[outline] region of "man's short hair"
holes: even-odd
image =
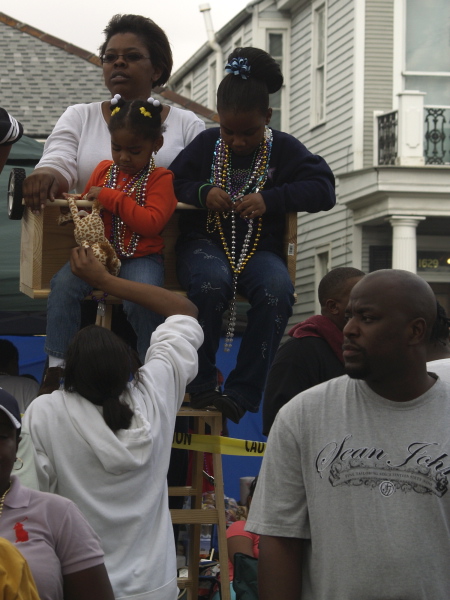
[[[346,283],[349,279],[362,277],[366,274],[358,269],[351,267],[337,267],[328,272],[321,280],[318,287],[318,296],[321,307],[325,305],[325,301],[331,298],[338,299]]]

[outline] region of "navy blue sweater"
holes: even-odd
[[[269,250],[283,257],[283,240],[286,213],[303,211],[312,213],[330,210],[335,204],[334,177],[326,162],[319,156],[311,154],[304,145],[291,135],[273,130],[273,143],[267,180],[261,192],[266,206],[266,212],[262,218],[262,231],[257,250]],[[205,207],[206,196],[213,185],[204,185],[210,181],[215,144],[220,134],[220,128],[212,128],[200,133],[177,157],[169,167],[175,175],[174,185],[177,200],[200,208]],[[220,238],[217,232],[211,234],[206,231],[206,210],[200,211],[182,211],[179,222],[180,240],[204,238],[212,239],[221,246]],[[232,169],[248,169],[252,164],[253,156],[239,156],[232,154]],[[237,219],[237,238],[241,242],[247,229],[247,223],[242,219]],[[227,234],[229,218],[224,223],[224,230]]]

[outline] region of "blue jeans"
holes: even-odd
[[[66,263],[53,277],[50,284],[51,290],[48,300],[47,309],[47,324],[45,352],[49,355],[64,358],[69,344],[80,328],[81,317],[80,302],[93,291],[91,286],[73,274],[70,268],[70,263]],[[164,282],[164,266],[163,257],[157,253],[149,256],[135,258],[123,259],[119,277],[129,280],[162,286]],[[138,305],[128,301],[123,302],[124,311],[137,336],[137,349],[142,362],[150,343],[151,335],[155,329],[163,320],[161,316]]]
[[[235,367],[230,374],[224,384],[223,392],[249,411],[258,412],[268,372],[292,311],[294,300],[294,290],[285,264],[280,257],[270,251],[256,251],[238,278],[238,292],[247,298],[251,306],[247,313],[248,321],[242,340]],[[199,309],[199,322],[204,331],[205,340],[199,351],[199,373],[188,387],[190,393],[200,392],[215,388],[217,384],[216,355],[220,341],[223,315],[232,296],[232,272],[227,258],[223,250],[210,240],[201,239],[178,243],[177,249],[177,274],[180,284],[186,289],[189,298]]]

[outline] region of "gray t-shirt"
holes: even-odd
[[[450,467],[450,385],[438,380],[427,393],[410,402],[389,401],[375,394],[365,382],[342,376],[303,392],[282,408],[271,430],[267,448],[246,529],[264,535],[306,539],[306,555],[303,564],[303,600],[448,600],[450,596],[450,496],[447,492]]]

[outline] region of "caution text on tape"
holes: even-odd
[[[172,447],[174,448],[191,450],[221,454],[245,456],[263,456],[265,451],[266,446],[266,442],[245,440],[219,436],[205,435],[175,432],[174,434]]]

